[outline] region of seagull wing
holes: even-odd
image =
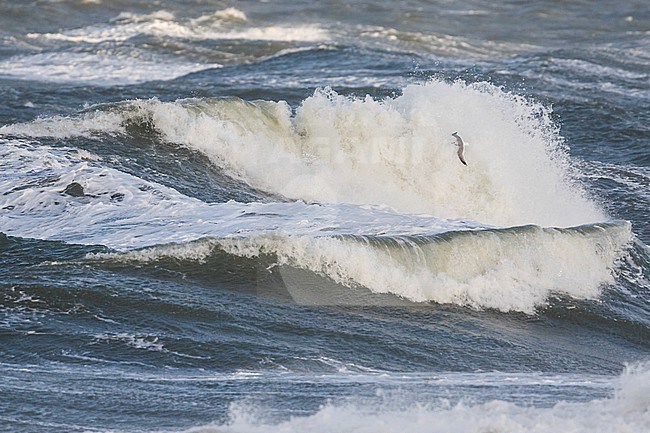
[[[460,160],[463,164],[467,166],[467,163],[464,158],[462,150],[462,147],[459,147],[459,149],[457,153]]]

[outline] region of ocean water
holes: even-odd
[[[650,432],[650,14],[646,1],[605,2],[507,1],[259,1],[39,0],[0,3],[0,432],[258,432],[443,433]],[[458,160],[452,134],[457,131],[464,141],[466,166]]]

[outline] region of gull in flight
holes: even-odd
[[[464,145],[463,141],[456,131],[451,135],[454,136],[456,140],[456,144],[454,144],[458,147],[457,154],[461,162],[465,165],[467,165],[466,161],[465,161],[463,153],[464,153]]]

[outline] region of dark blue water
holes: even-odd
[[[269,3],[96,1],[3,2],[0,12],[0,431],[15,432],[377,432],[553,432],[650,431],[650,223],[650,194],[650,14],[643,1],[620,4],[487,2],[275,2]],[[459,162],[452,132],[463,137],[465,166]]]

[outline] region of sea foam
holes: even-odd
[[[299,106],[293,117],[289,107],[282,103],[199,102],[186,107],[161,103],[151,108],[154,123],[167,139],[203,152],[217,164],[258,188],[282,194],[290,198],[340,203],[384,204],[402,212],[431,214],[444,218],[464,218],[504,226],[535,224],[546,226],[568,226],[603,220],[605,216],[572,179],[570,163],[561,138],[547,108],[484,83],[475,85],[435,82],[406,86],[401,96],[384,99],[343,97],[330,90],[319,90]],[[457,130],[468,144],[466,151],[467,168],[458,163],[450,136]]]
[[[244,42],[268,41],[288,44],[325,42],[330,39],[328,31],[316,24],[303,23],[294,25],[259,25],[249,20],[245,13],[235,8],[227,8],[208,15],[191,18],[181,18],[168,11],[162,10],[147,14],[124,12],[108,22],[47,33],[29,33],[24,36],[32,46],[40,48],[33,52],[8,57],[0,62],[0,76],[39,81],[103,86],[112,85],[136,84],[156,80],[171,80],[194,72],[221,67],[229,58],[248,59],[243,48],[236,49],[237,55],[223,55],[222,48],[216,49],[206,56],[204,50],[201,56],[192,55],[193,50],[187,50],[188,55],[178,55],[178,51],[164,54],[159,50],[141,46],[135,49],[129,46],[129,41],[135,38],[149,38],[151,47],[169,44],[172,39],[183,45],[186,41],[211,41],[211,47],[221,40]],[[261,58],[274,55],[289,47],[284,45],[265,51]],[[73,49],[65,51],[51,50],[51,46],[58,43],[73,45]]]
[[[395,433],[406,431],[416,433],[457,433],[480,432],[519,433],[556,433],[560,431],[579,433],[633,433],[650,431],[650,387],[648,364],[635,364],[627,367],[621,376],[618,388],[613,397],[582,402],[559,402],[550,407],[535,407],[498,400],[494,400],[483,403],[439,401],[414,403],[404,409],[403,404],[386,402],[376,405],[365,402],[328,403],[312,415],[294,417],[282,422],[265,422],[265,409],[243,403],[231,405],[229,422],[213,424],[182,431],[186,433],[257,433],[272,431],[282,433],[305,432]]]
[[[194,72],[206,69],[222,67],[217,63],[206,64],[176,59],[171,59],[134,50],[128,53],[111,53],[104,50],[98,50],[94,52],[47,52],[25,55],[19,55],[0,61],[0,76],[8,76],[19,79],[61,83],[109,85],[135,84],[156,80],[170,80]]]
[[[137,121],[151,123],[164,140],[202,152],[219,168],[256,188],[295,199],[328,203],[349,203],[363,205],[385,205],[400,212],[430,214],[443,219],[463,218],[504,227],[529,224],[564,227],[607,220],[606,215],[578,182],[563,140],[546,107],[486,83],[470,84],[434,81],[406,86],[400,96],[383,99],[346,97],[329,90],[318,90],[294,110],[283,102],[248,102],[235,99],[182,100],[177,102],[139,101],[123,104],[108,112],[87,113],[80,119],[46,119],[27,124],[1,127],[0,133],[55,136],[106,132],[112,123],[116,132],[122,132],[124,124]],[[467,168],[457,160],[451,134],[457,130],[466,142]],[[122,122],[115,123],[115,111],[122,117]]]

